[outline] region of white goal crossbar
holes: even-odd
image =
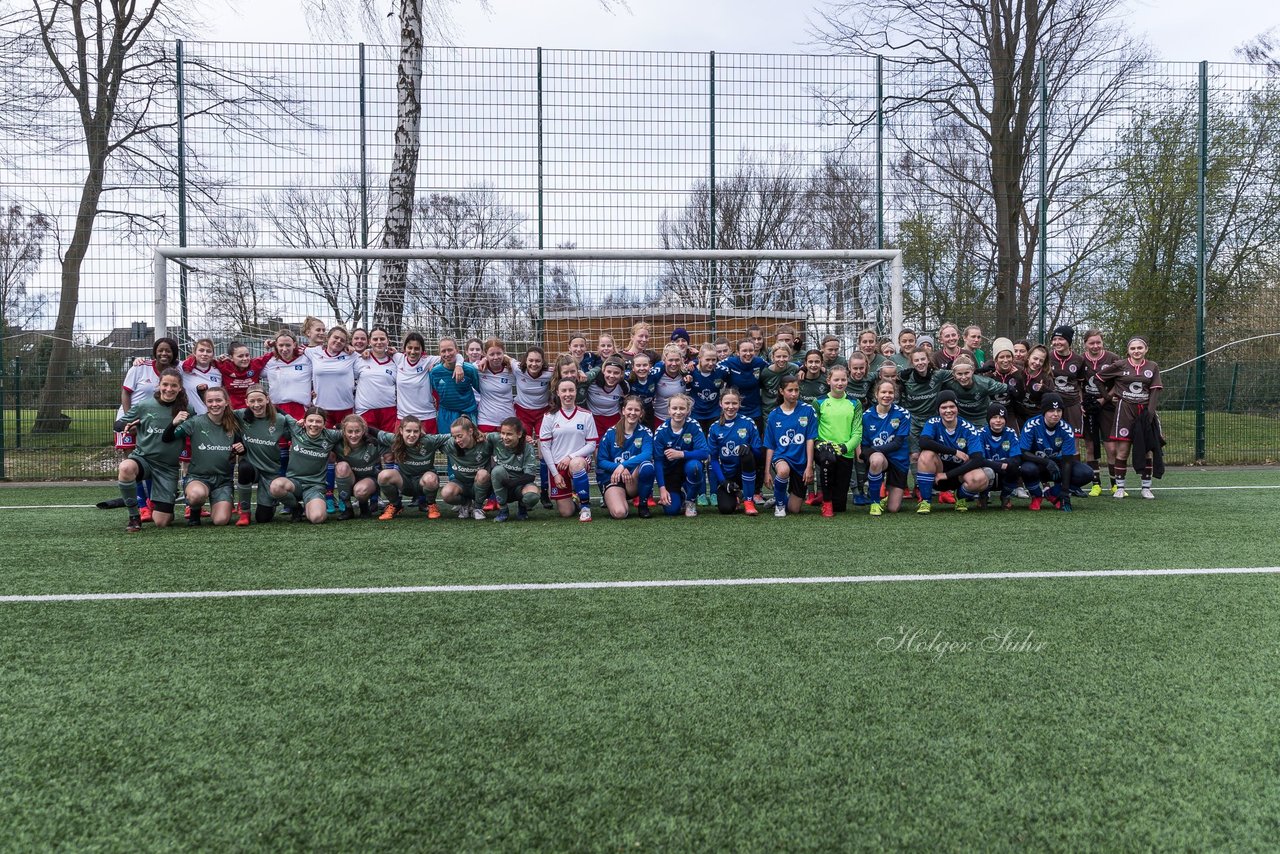
[[[381,249],[301,247],[161,246],[155,249],[153,268],[155,300],[155,334],[157,338],[167,335],[168,299],[168,261],[176,259],[246,259],[285,260],[289,259],[372,260],[400,259],[409,260],[575,261],[723,261],[742,260],[864,261],[891,264],[890,313],[891,333],[895,341],[903,323],[903,261],[901,249],[876,250],[682,250],[504,249],[419,248],[413,249]]]

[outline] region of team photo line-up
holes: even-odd
[[[996,337],[986,358],[981,328],[943,324],[935,339],[904,328],[894,343],[866,329],[846,359],[835,335],[805,351],[793,326],[782,325],[769,345],[755,324],[735,346],[724,337],[692,348],[688,332],[678,327],[659,353],[649,348],[651,326],[636,322],[626,348],[600,334],[594,352],[581,334],[553,361],[536,345],[513,359],[499,340],[441,338],[432,356],[421,333],[410,332],[396,349],[383,329],[347,331],[307,317],[302,338],[282,329],[255,358],[246,344],[233,343],[223,358],[206,338],[180,363],[177,341],[162,337],[125,375],[116,425],[116,447],[129,454],[119,464],[118,485],[131,533],[148,521],[167,527],[184,500],[187,526],[265,523],[283,506],[295,521],[399,516],[407,499],[430,518],[440,517],[439,498],[463,518],[525,519],[539,504],[563,517],[592,521],[591,477],[609,516],[697,515],[699,505],[753,517],[770,504],[778,518],[815,505],[825,518],[846,512],[851,502],[873,516],[898,512],[909,493],[918,513],[930,513],[936,500],[962,512],[995,499],[1007,511],[1016,497],[1070,511],[1072,496],[1103,495],[1102,453],[1113,498],[1124,498],[1130,458],[1141,475],[1141,496],[1152,499],[1151,479],[1163,473],[1158,403],[1160,372],[1141,336],[1128,340],[1124,356],[1107,350],[1097,329],[1085,333],[1083,351],[1073,351],[1074,328],[1056,327],[1048,346]]]

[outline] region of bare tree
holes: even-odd
[[[229,258],[216,260],[201,288],[211,331],[234,337],[246,336],[256,341],[274,332],[268,319],[280,314],[274,286],[263,273],[257,260],[250,258]],[[217,218],[210,221],[207,232],[213,235],[211,243],[218,246],[249,248],[257,245],[259,234],[255,220],[240,221]]]
[[[808,229],[804,237],[805,247],[815,249],[865,249],[875,246],[875,213],[871,205],[874,194],[872,178],[864,169],[839,154],[829,154],[820,166],[811,173],[805,192]],[[859,262],[828,262],[812,265],[823,313],[838,326],[859,319],[865,314],[861,289],[863,268]]]
[[[983,152],[986,167],[982,187],[991,202],[996,267],[994,276],[995,328],[996,334],[1019,334],[1031,325],[1026,312],[1038,229],[1032,180],[1039,111],[1039,67],[1044,63],[1053,113],[1049,155],[1052,189],[1058,190],[1078,169],[1077,145],[1119,109],[1119,94],[1144,65],[1148,51],[1128,33],[1120,17],[1123,0],[1035,0],[977,3],[966,0],[886,0],[882,3],[834,2],[829,4],[816,35],[833,49],[859,54],[888,53],[889,83],[886,108],[895,142],[923,163],[945,170],[932,134],[913,138],[910,129],[947,122],[963,132],[970,150]],[[866,113],[836,103],[857,131],[867,126]],[[1066,93],[1082,90],[1089,95],[1066,97]]]
[[[361,189],[357,175],[341,172],[330,186],[292,186],[277,195],[263,197],[264,206],[280,240],[287,246],[306,248],[358,248],[362,246],[361,221]],[[307,258],[304,263],[310,275],[309,280],[283,276],[277,281],[278,289],[320,295],[338,324],[354,326],[368,321],[364,314],[365,295],[361,285],[368,282],[369,264],[365,259],[337,259]],[[376,205],[379,199],[375,193],[372,200]],[[377,239],[376,231],[371,237],[371,243]]]
[[[0,335],[7,334],[9,330],[21,328],[41,313],[47,302],[47,295],[27,293],[27,284],[43,258],[45,241],[53,228],[53,222],[41,212],[26,211],[16,201],[1,205],[0,222]]]
[[[78,149],[84,169],[75,221],[61,261],[61,283],[49,369],[42,387],[34,430],[59,433],[71,423],[60,407],[79,303],[81,273],[99,215],[123,219],[130,229],[152,233],[166,228],[156,191],[172,187],[176,173],[175,116],[170,107],[176,86],[173,44],[157,38],[182,34],[191,11],[179,2],[159,0],[34,0],[26,10],[8,12],[0,20],[0,62],[13,86],[7,90],[0,119],[9,134],[43,148],[50,157],[67,157]],[[230,138],[267,139],[280,120],[299,117],[275,78],[259,74],[238,74],[193,56],[187,59],[187,95],[192,107],[186,118],[204,114],[220,124]],[[191,192],[194,205],[214,200],[214,187],[197,183]],[[79,122],[79,135],[68,137],[59,111],[66,106]],[[188,163],[198,182],[199,163]]]

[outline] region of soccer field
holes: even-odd
[[[1231,471],[1173,470],[1154,500],[1077,499],[1075,513],[998,511],[881,517],[702,518],[493,524],[406,514],[395,521],[123,533],[124,513],[79,507],[113,495],[111,487],[0,489],[0,680],[0,847],[7,849],[636,849],[1266,849],[1279,840],[1280,744],[1280,588],[1275,532],[1280,524],[1280,470]],[[1253,573],[992,578],[984,574],[1056,571],[1265,568]],[[511,589],[503,585],[764,578],[805,583]],[[42,594],[240,591],[221,598],[13,601]],[[948,574],[949,580],[865,580]],[[351,591],[390,587],[431,588],[420,592]]]

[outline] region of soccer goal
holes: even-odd
[[[154,250],[155,335],[170,334],[186,342],[198,339],[260,341],[281,328],[300,330],[306,316],[352,329],[383,326],[396,338],[415,330],[426,338],[501,339],[511,354],[535,343],[554,353],[565,352],[573,335],[585,335],[589,351],[597,351],[602,335],[611,337],[619,351],[627,347],[637,323],[648,323],[650,347],[659,350],[681,328],[694,346],[724,338],[734,343],[756,325],[770,341],[779,326],[792,326],[805,347],[815,347],[827,335],[839,337],[846,352],[854,347],[859,332],[868,328],[895,338],[903,323],[903,274],[901,250],[644,250],[431,248],[400,250],[296,247],[166,246]],[[388,274],[389,262],[401,262],[399,275]]]

